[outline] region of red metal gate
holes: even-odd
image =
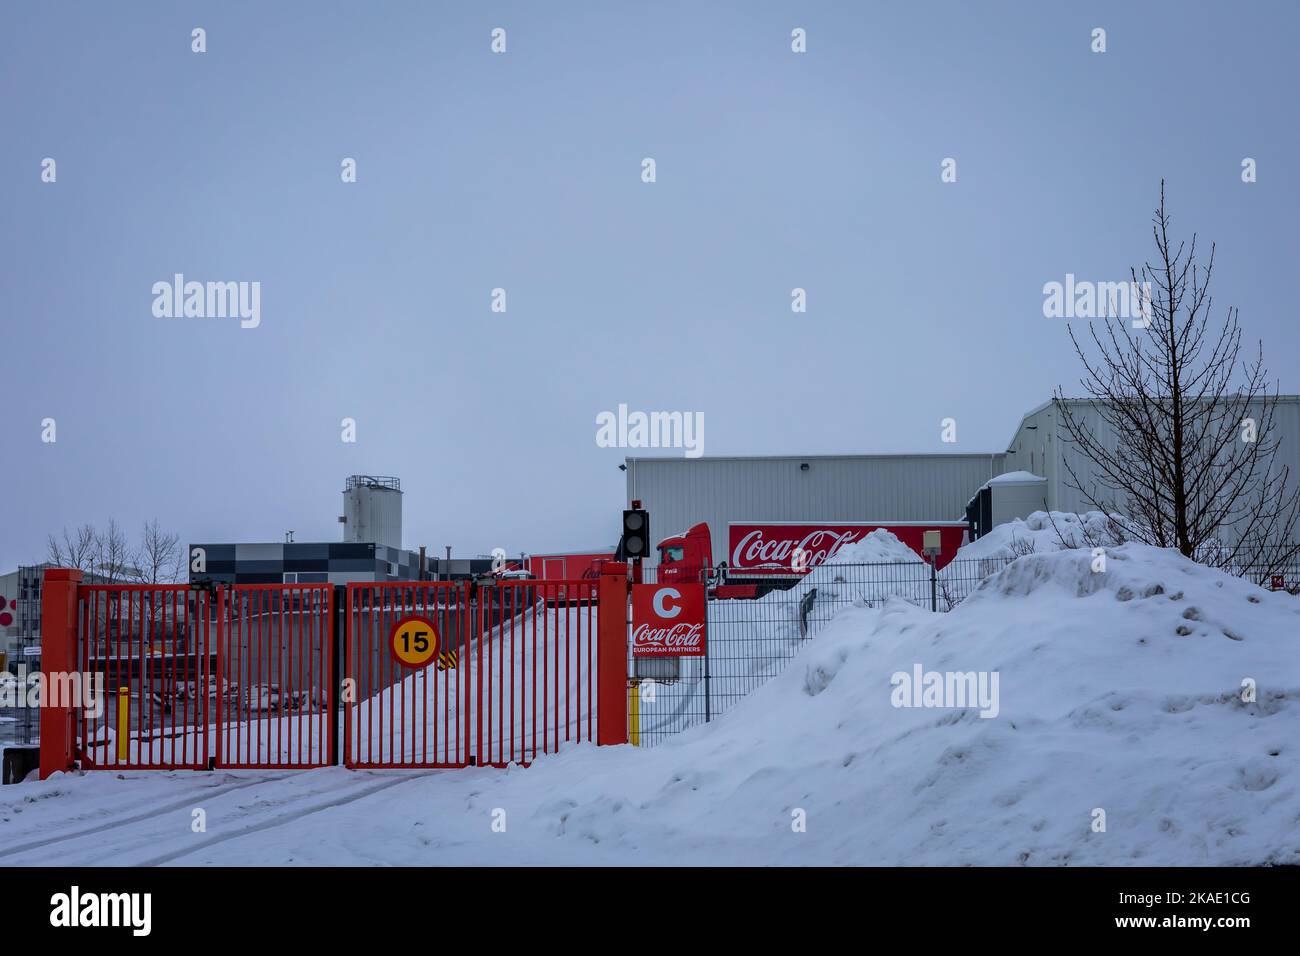
[[[93,585],[81,587],[78,611],[78,671],[97,687],[80,709],[77,749],[83,768],[203,769],[208,766],[211,730],[205,689],[210,679],[212,646],[211,631],[218,617],[218,603],[209,592],[193,592],[182,586]]]
[[[450,767],[525,764],[568,743],[596,740],[598,584],[594,580],[545,582],[523,580],[476,586],[470,582],[358,583],[348,585],[346,663],[344,697],[344,763],[350,767]],[[397,647],[411,635],[433,633],[427,664],[413,666],[404,660]]]
[[[301,768],[331,764],[336,731],[331,624],[333,589],[329,584],[246,584],[223,589],[217,634],[216,675],[211,691],[215,700],[218,733],[214,757],[216,767]]]
[[[609,563],[595,580],[354,584],[347,586],[345,624],[337,620],[333,585],[83,585],[76,569],[48,569],[42,587],[43,671],[47,681],[41,708],[41,778],[72,769],[304,768],[337,763],[339,719],[344,723],[343,760],[349,767],[451,767],[522,764],[576,742],[627,743],[627,565]]]
[[[198,591],[182,585],[113,585],[81,586],[78,597],[77,658],[79,675],[99,686],[78,710],[76,750],[83,768],[204,769],[211,767],[309,767],[330,764],[335,730],[330,622],[333,589],[328,585],[237,585]]]

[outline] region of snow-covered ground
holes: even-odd
[[[578,747],[508,770],[149,773],[67,775],[0,789],[0,864],[760,864],[1182,865],[1300,863],[1300,599],[1264,590],[1157,549],[1130,544],[1109,552],[1104,573],[1085,549],[1031,554],[1004,569],[952,612],[936,615],[899,600],[846,608],[806,644],[792,663],[719,720],[651,749]],[[918,666],[927,672],[997,672],[997,717],[981,718],[978,708],[896,708],[892,676]],[[197,809],[206,813],[206,832],[192,832]]]

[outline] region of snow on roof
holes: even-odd
[[[995,484],[1019,484],[1039,482],[1046,482],[1046,478],[1027,471],[1016,471],[1003,474],[990,479],[980,486],[968,501],[968,505],[975,500],[979,492]]]
[[[1047,480],[1045,477],[1036,475],[1027,471],[1015,471],[996,476],[985,483],[985,487],[995,484],[1038,482]]]

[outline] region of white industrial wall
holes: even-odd
[[[994,526],[1017,519],[1023,519],[1035,512],[1044,510],[1047,506],[1047,483],[1043,481],[1027,482],[997,482],[992,485],[992,522]]]
[[[1006,453],[1006,471],[1026,471],[1047,478],[1047,498],[1051,510],[1073,512],[1092,510],[1083,497],[1069,486],[1069,473],[1061,459],[1062,454],[1070,455],[1070,464],[1081,477],[1091,474],[1090,464],[1062,440],[1059,424],[1059,411],[1050,403],[1027,414],[1021,423]],[[1071,402],[1074,417],[1101,436],[1104,443],[1113,448],[1114,436],[1104,429],[1104,423],[1095,408],[1083,403]]]
[[[1048,508],[1075,513],[1092,509],[1082,495],[1071,487],[1063,455],[1081,477],[1091,474],[1091,465],[1063,436],[1057,408],[1049,402],[1025,416],[1005,453],[961,455],[807,456],[687,459],[683,457],[627,458],[627,500],[640,498],[651,513],[652,544],[703,520],[710,524],[714,563],[727,560],[727,524],[731,521],[865,520],[894,521],[960,520],[973,493],[990,478],[1010,471],[1027,471],[1047,478]],[[1276,407],[1275,426],[1282,445],[1277,461],[1290,467],[1292,486],[1300,480],[1300,396],[1283,396]],[[1073,401],[1074,417],[1087,423],[1112,450],[1116,442],[1093,403]]]
[[[1072,487],[1066,460],[1086,486],[1091,479],[1094,466],[1069,440],[1060,421],[1060,411],[1053,405],[1049,404],[1028,414],[1021,424],[1006,454],[1005,471],[1026,470],[1048,478],[1048,499],[1053,510],[1075,512],[1093,510],[1085,496]],[[1274,410],[1274,435],[1281,442],[1274,464],[1290,467],[1289,487],[1294,488],[1300,480],[1300,396],[1280,396]],[[1107,425],[1094,402],[1070,400],[1071,412],[1077,422],[1086,425],[1108,450],[1115,450],[1117,438]]]
[[[652,545],[701,521],[709,522],[715,563],[727,559],[727,525],[729,521],[764,520],[867,520],[894,521],[963,520],[966,502],[983,483],[1004,471],[1002,454],[951,455],[841,456],[722,458],[628,458],[626,480],[628,501],[639,498],[650,511]],[[801,471],[800,464],[808,463],[809,471]]]

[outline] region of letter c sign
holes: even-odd
[[[656,614],[663,619],[671,619],[676,617],[683,611],[679,604],[670,608],[666,607],[666,600],[670,598],[680,601],[681,593],[676,588],[666,587],[658,590],[655,594],[653,600],[653,607]]]

